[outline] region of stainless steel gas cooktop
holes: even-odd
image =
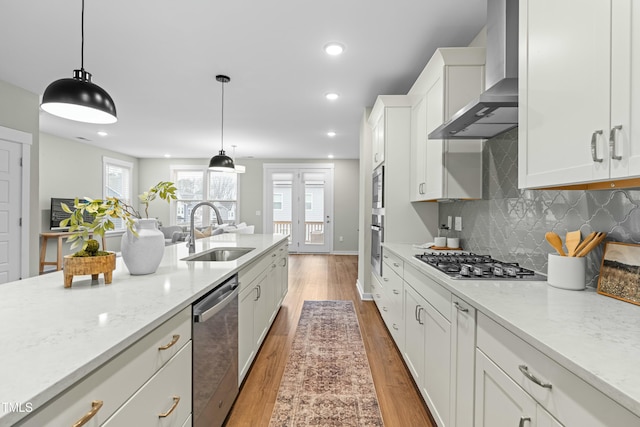
[[[479,255],[472,253],[465,252],[455,253],[426,253],[415,255],[416,258],[433,267],[443,272],[453,279],[486,280],[545,281],[546,277],[531,270],[519,266],[518,263],[511,263],[499,261],[494,259],[488,255]]]

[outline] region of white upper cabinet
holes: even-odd
[[[413,97],[411,143],[411,201],[433,201],[441,199],[477,199],[482,197],[482,140],[428,140],[428,134],[449,119],[458,111],[480,94],[484,88],[485,48],[441,48],[436,51],[408,94]]]
[[[632,67],[640,65],[640,40],[637,32],[631,33],[632,22],[640,22],[640,5],[633,5],[631,0],[584,0],[577,8],[575,2],[568,0],[522,0],[520,5],[519,124],[519,187],[526,188],[564,186],[602,182],[640,176],[640,130],[630,125],[639,121],[640,77],[631,73]],[[603,184],[609,187],[625,184],[612,182]]]

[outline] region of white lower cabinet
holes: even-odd
[[[192,406],[191,393],[191,376],[192,350],[191,341],[179,351],[180,352],[159,371],[141,388],[111,417],[102,425],[106,427],[133,426],[140,427],[181,427],[190,415]]]
[[[404,291],[405,295],[405,333],[404,358],[438,426],[448,426],[450,409],[450,376],[451,348],[450,344],[451,330],[451,322],[441,314],[409,284],[405,283]],[[434,282],[434,286],[441,286]]]
[[[574,427],[606,427],[615,426],[636,427],[640,426],[640,419],[623,407],[494,321],[480,312],[477,319],[476,388],[476,426],[496,427],[517,425],[519,417],[531,418],[530,426],[545,425]],[[494,412],[511,414],[509,420],[500,418]],[[523,401],[533,402],[533,407]]]
[[[476,309],[457,296],[452,294],[451,339],[451,404],[450,425],[458,427],[473,427],[474,423],[475,363],[476,335]]]
[[[182,418],[177,423],[168,425],[181,426],[187,416],[191,411],[191,305],[146,335],[72,387],[59,395],[42,407],[36,409],[33,414],[21,421],[16,425],[33,427],[74,425],[82,420],[86,420],[85,426],[94,427],[101,425],[136,393],[145,383],[159,375],[163,377],[164,368],[174,363],[178,354],[188,346],[188,363],[181,372],[188,396],[178,389],[163,388],[164,381],[157,387],[171,399],[174,393],[180,393],[185,398],[180,413]],[[119,425],[143,425],[131,423]],[[185,414],[184,408],[188,408]]]
[[[286,242],[245,269],[239,272],[240,291],[239,295],[238,332],[239,383],[241,383],[246,375],[276,316],[288,289],[288,255]]]

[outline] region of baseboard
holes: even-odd
[[[358,255],[358,251],[332,251],[331,254],[334,255]]]
[[[362,285],[358,278],[356,284],[357,289],[360,296],[360,299],[364,301],[369,301],[373,300],[373,295],[370,293],[364,293]]]

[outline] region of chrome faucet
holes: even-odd
[[[189,249],[189,254],[195,253],[195,232],[194,219],[196,210],[201,206],[205,205],[211,207],[215,212],[218,225],[224,224],[223,223],[220,213],[218,209],[213,203],[204,201],[206,202],[201,202],[195,205],[191,211],[190,218],[190,225],[189,234],[188,238],[187,245]]]

